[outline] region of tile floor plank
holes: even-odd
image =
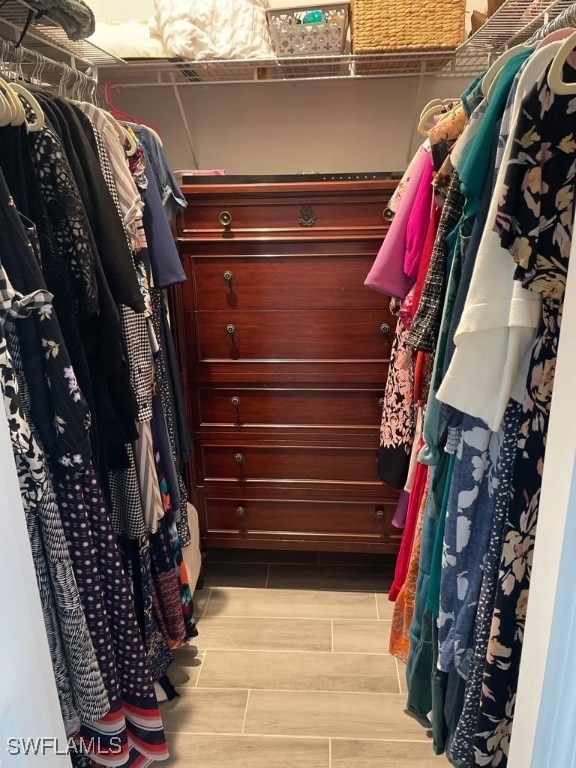
[[[329,768],[329,740],[319,740],[271,737],[233,736],[214,736],[179,734],[169,738],[170,759],[161,765],[170,768]]]
[[[418,723],[403,712],[405,697],[398,694],[385,694],[267,691],[253,690],[250,694],[244,733],[249,734],[263,734],[311,737],[336,737],[356,739],[398,739],[414,741],[426,740],[426,732]]]
[[[195,653],[195,649],[187,647],[174,651],[174,663],[169,667],[169,677],[172,684],[178,688],[183,686],[188,687],[195,687],[202,667],[204,652]]]
[[[202,619],[199,623],[199,636],[194,641],[198,648],[212,650],[262,650],[331,651],[331,623],[329,619],[238,618],[231,617],[210,616]]]
[[[391,623],[386,621],[334,620],[334,643],[333,650],[337,652],[376,653],[382,653],[387,654],[389,649],[389,638]]]
[[[376,594],[376,598],[378,606],[378,616],[381,621],[388,621],[392,619],[393,615],[394,607],[394,603],[389,600],[387,592],[379,592]]]
[[[237,651],[207,651],[205,656],[198,686],[202,688],[225,688],[307,691],[330,691],[388,693],[399,693],[397,668],[394,657],[383,655],[332,653]]]
[[[400,768],[442,768],[449,765],[445,757],[434,755],[431,742],[425,743],[414,743],[408,742],[345,740],[333,739],[331,745],[331,768]]]
[[[161,705],[161,712],[165,733],[183,734],[187,733],[242,734],[248,696],[248,691],[234,690],[204,690],[184,687],[179,689],[180,697]]]
[[[341,618],[376,619],[376,603],[373,593],[351,592],[310,591],[285,589],[280,590],[252,589],[214,588],[204,615],[209,616],[266,617],[273,618]]]

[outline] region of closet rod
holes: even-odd
[[[42,83],[46,67],[57,70],[60,74],[59,82],[50,85],[62,86],[65,80],[66,86],[74,84],[89,84],[93,100],[97,86],[97,70],[91,67],[88,72],[84,72],[64,62],[49,58],[36,50],[27,48],[21,45],[17,47],[13,41],[0,36],[0,68],[4,69],[8,66],[14,66],[17,79],[25,79],[21,66],[27,64],[33,67],[30,76],[30,82]],[[7,56],[13,57],[13,61],[7,60]],[[74,56],[71,63],[75,64]]]
[[[576,27],[576,2],[568,8],[564,10],[561,14],[551,21],[547,23],[539,29],[526,41],[526,45],[531,45],[536,43],[543,39],[548,35],[558,30],[570,27]]]

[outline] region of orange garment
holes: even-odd
[[[393,613],[389,644],[389,653],[405,663],[408,658],[410,641],[409,634],[415,603],[416,589],[419,567],[421,538],[425,511],[429,488],[429,478],[429,472],[419,508],[418,517],[406,579],[396,599]]]

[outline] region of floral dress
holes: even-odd
[[[576,182],[576,120],[571,97],[557,95],[547,86],[547,70],[523,102],[515,133],[515,141],[507,170],[504,195],[500,205],[497,223],[503,247],[508,248],[517,265],[515,277],[526,288],[542,295],[542,316],[531,358],[511,489],[509,514],[500,561],[495,603],[482,687],[481,706],[474,743],[475,765],[504,767],[507,763],[530,583],[548,425],[574,216],[574,186]],[[574,70],[566,64],[565,79],[576,79]]]

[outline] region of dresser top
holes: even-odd
[[[347,182],[387,180],[398,180],[403,176],[403,171],[388,171],[384,172],[305,173],[300,174],[262,175],[204,175],[182,174],[181,185],[227,185],[250,184],[285,184],[331,182]]]

